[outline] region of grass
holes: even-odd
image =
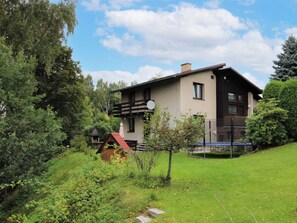
[[[202,159],[192,158],[182,153],[175,154],[173,159],[172,182],[171,187],[159,189],[158,193],[158,202],[152,204],[166,211],[166,215],[159,218],[156,222],[263,222],[297,222],[297,143],[272,149],[265,150],[255,154],[243,156],[235,159]],[[154,172],[155,176],[166,171],[166,161],[167,157],[161,157],[161,164]]]
[[[151,179],[142,178],[133,173],[134,169],[129,165],[128,170],[125,166],[115,168],[117,174],[109,180],[103,189],[116,185],[118,203],[109,205],[109,211],[118,213],[112,222],[135,222],[135,217],[149,207],[156,207],[166,211],[164,215],[156,217],[153,222],[171,223],[220,222],[282,222],[297,222],[297,142],[288,145],[259,152],[251,155],[247,155],[232,159],[206,159],[189,156],[185,153],[175,153],[173,159],[171,185],[161,187],[157,181],[160,175],[165,177],[167,168],[167,154],[161,154],[158,166],[153,170]],[[68,153],[52,161],[49,169],[40,180],[45,185],[50,184],[52,188],[57,188],[56,195],[62,191],[57,189],[75,185],[77,178],[81,178],[80,172],[87,174],[82,169],[88,170],[91,165],[93,169],[102,168],[100,161],[80,153]],[[10,210],[8,214],[26,214],[31,219],[39,215],[32,209],[25,209],[23,204]],[[43,186],[24,203],[45,199],[50,200],[51,192],[42,193]],[[96,215],[91,211],[90,215]],[[96,222],[107,222],[102,220]],[[96,212],[100,211],[99,206]],[[28,220],[25,222],[33,222]]]

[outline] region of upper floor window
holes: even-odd
[[[150,100],[151,98],[151,89],[149,88],[145,88],[143,92],[144,100]]]
[[[229,91],[228,96],[228,100],[231,101],[236,101],[237,99],[236,94],[234,93],[230,93]]]
[[[135,102],[135,91],[133,91],[129,93],[129,102],[132,104],[136,103]]]
[[[196,99],[203,99],[203,84],[197,83],[193,83],[193,98]]]
[[[231,101],[238,101],[242,102],[243,100],[243,94],[239,93],[235,93],[229,92],[228,95],[228,100]]]

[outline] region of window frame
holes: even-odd
[[[193,82],[193,90],[192,88],[193,92],[192,93],[193,99],[203,100],[204,98],[204,84],[195,82]],[[199,91],[200,97],[198,97],[199,95],[198,94],[197,87],[200,86],[199,89]]]

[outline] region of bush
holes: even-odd
[[[70,179],[59,185],[48,184],[40,190],[39,199],[30,202],[25,205],[28,215],[21,213],[11,215],[7,220],[11,222],[66,222],[122,222],[123,209],[121,201],[119,200],[121,191],[118,185],[112,183],[111,181],[118,175],[115,166],[96,161],[87,165],[82,166],[80,170],[73,173]]]
[[[269,99],[273,98],[278,99],[279,97],[280,92],[283,85],[283,82],[274,80],[273,80],[269,82],[266,86],[263,92],[263,98],[266,102]]]
[[[247,127],[246,134],[250,141],[259,148],[271,146],[276,146],[284,144],[287,142],[287,133],[284,124],[288,117],[287,111],[279,107],[278,106],[278,102],[274,99],[270,99],[267,101],[259,101],[259,103],[255,109],[254,114],[247,118]]]
[[[280,103],[280,107],[288,111],[288,119],[286,123],[285,124],[286,129],[288,133],[289,138],[291,138],[296,141],[297,141],[297,79],[291,79],[287,81],[286,81],[282,87],[279,96]]]

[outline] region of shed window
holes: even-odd
[[[203,99],[203,84],[195,83],[193,83],[193,98],[196,99]]]

